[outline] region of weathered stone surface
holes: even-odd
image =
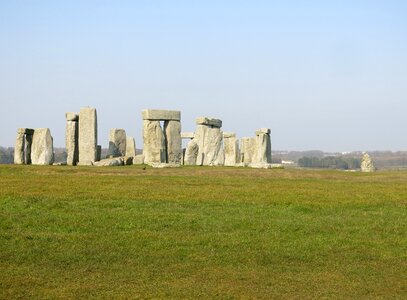
[[[135,165],[139,165],[144,164],[144,155],[140,154],[138,155],[136,155],[133,159],[133,164]]]
[[[24,156],[25,140],[25,136],[24,132],[22,133],[18,130],[15,144],[14,153],[14,164],[24,164],[25,160]]]
[[[169,120],[180,121],[181,119],[181,115],[180,111],[164,110],[147,109],[142,111],[142,119],[145,120],[154,120],[158,121],[163,120]]]
[[[369,154],[365,153],[363,156],[361,163],[361,171],[364,172],[375,172],[376,169],[371,158]]]
[[[180,164],[182,161],[182,150],[181,127],[181,123],[178,121],[169,120],[171,121],[165,121],[164,126],[164,132],[166,144],[167,156],[167,162],[171,164]]]
[[[198,144],[198,153],[197,158],[196,165],[219,166],[224,164],[224,158],[225,158],[223,146],[223,134],[219,127],[213,125],[214,122],[206,120],[217,120],[219,124],[223,123],[219,120],[205,117],[197,119],[197,123],[205,123],[203,124],[198,124],[196,130],[194,141]],[[198,119],[202,119],[202,120],[198,122]]]
[[[79,114],[78,114],[74,112],[68,112],[65,114],[66,120],[67,121],[78,121],[79,119]]]
[[[129,135],[126,139],[126,156],[131,157],[135,157],[136,155],[136,146],[134,137],[129,137]]]
[[[253,162],[253,157],[255,152],[256,146],[256,138],[253,138],[245,137],[240,139],[240,162],[241,162],[245,164],[249,164]]]
[[[197,143],[193,138],[192,140],[188,142],[185,152],[184,159],[184,165],[196,165],[198,153],[199,151],[199,147]]]
[[[196,120],[196,124],[199,125],[204,125],[211,126],[219,128],[223,127],[222,126],[222,121],[219,119],[212,118],[206,117],[198,117]]]
[[[95,108],[85,107],[80,110],[79,117],[79,163],[82,165],[92,165],[93,162],[97,161],[97,114]]]
[[[223,137],[224,135],[224,141],[225,161],[225,166],[235,166],[239,161],[239,149],[238,142],[234,133],[229,133],[225,134],[224,132]]]
[[[120,166],[124,165],[124,161],[122,157],[117,157],[115,158],[109,158],[98,161],[93,163],[94,166]]]
[[[126,133],[124,129],[111,129],[110,131],[109,142],[109,146],[107,156],[108,158],[124,156],[126,155]]]
[[[193,132],[182,132],[181,134],[181,138],[184,139],[193,139],[195,137],[195,133]]]
[[[263,128],[261,129],[256,131],[256,135],[255,142],[256,143],[254,151],[254,155],[252,159],[253,164],[254,163],[261,164],[270,164],[271,162],[271,143],[270,134],[264,132],[271,132],[270,129]]]
[[[69,120],[66,123],[66,129],[65,140],[67,156],[67,165],[76,165],[79,159],[78,132],[79,134],[79,125],[77,121],[73,121]]]
[[[166,149],[165,137],[161,127],[159,121],[143,120],[143,148],[144,162],[148,164],[149,163],[159,163],[163,162],[164,164],[167,160]]]
[[[38,128],[40,129],[35,129],[32,143],[31,156],[32,164],[37,165],[50,165],[54,162],[53,145],[53,141],[50,130],[47,128]]]

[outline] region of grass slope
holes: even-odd
[[[373,174],[299,170],[259,170],[236,168],[187,167],[176,169],[143,169],[137,166],[101,168],[79,167],[0,166],[0,298],[65,298],[69,299],[88,298],[226,298],[407,298],[407,172],[381,172]]]

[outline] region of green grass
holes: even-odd
[[[369,174],[326,171],[188,167],[176,169],[143,169],[137,166],[101,168],[81,167],[45,167],[2,165],[0,169],[0,298],[52,299],[115,298],[129,299],[136,298],[222,298],[294,298],[298,299],[321,298],[407,298],[407,172],[381,172]]]

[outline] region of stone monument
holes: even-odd
[[[376,169],[370,156],[368,153],[364,153],[361,163],[361,171],[364,172],[375,172]]]
[[[78,134],[79,136],[79,114],[70,112],[65,114],[66,120],[66,129],[65,140],[67,156],[67,165],[75,165],[78,163],[79,157]]]
[[[97,159],[97,114],[95,108],[86,107],[80,109],[79,116],[79,163],[77,164],[84,165],[92,165]]]

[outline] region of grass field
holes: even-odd
[[[73,299],[96,298],[114,299],[149,298],[219,298],[223,299],[246,298],[366,298],[407,299],[407,172],[381,172],[369,174],[313,170],[265,170],[234,168],[187,167],[175,169],[143,169],[139,166],[101,168],[81,167],[46,167],[2,165],[0,169],[0,299],[26,298]]]

